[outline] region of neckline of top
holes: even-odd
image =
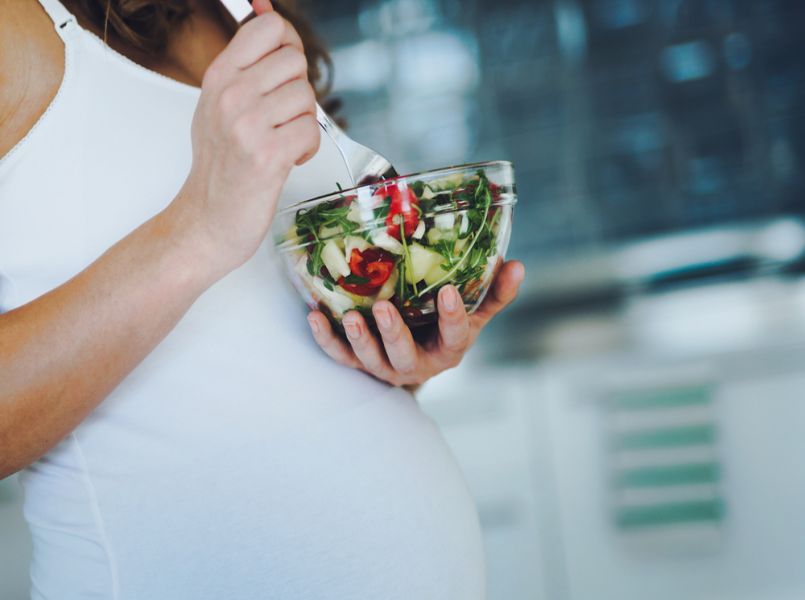
[[[70,19],[64,22],[58,33],[64,46],[64,68],[61,81],[54,97],[27,133],[7,152],[0,156],[0,173],[4,172],[12,162],[12,159],[26,147],[50,118],[51,113],[60,103],[73,76],[74,48],[74,42],[69,34],[71,29],[76,34],[83,35],[102,50],[107,53],[122,65],[143,75],[155,83],[161,84],[182,93],[197,96],[202,90],[198,87],[184,83],[150,69],[134,61],[116,50],[107,44],[93,32],[81,26],[75,17],[71,15]]]
[[[187,84],[148,68],[124,55],[113,48],[92,31],[82,26],[76,17],[62,4],[61,0],[40,0],[40,3],[53,21],[58,33],[65,45],[65,52],[68,41],[65,35],[67,27],[72,27],[92,40],[119,61],[148,76],[155,81],[160,81],[180,90],[189,91],[200,93],[200,87]]]

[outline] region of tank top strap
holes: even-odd
[[[56,30],[60,37],[64,38],[64,31],[71,25],[77,22],[73,14],[67,10],[59,0],[38,0],[41,5],[53,22]]]

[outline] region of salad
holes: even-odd
[[[343,193],[307,208],[297,209],[280,245],[311,305],[325,311],[337,322],[350,310],[360,311],[372,322],[371,307],[377,300],[388,300],[395,304],[409,325],[423,324],[435,320],[437,290],[449,283],[455,285],[470,311],[476,306],[488,286],[508,238],[512,196],[490,181],[482,168],[430,180],[395,179]]]

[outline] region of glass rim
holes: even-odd
[[[481,168],[500,167],[507,167],[513,170],[514,166],[512,162],[507,160],[490,161],[464,164],[406,174],[372,183],[347,188],[295,203],[278,211],[274,217],[295,213],[318,204],[354,193],[358,195],[359,190],[365,189],[397,181],[436,175],[447,176],[453,173]]]

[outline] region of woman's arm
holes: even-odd
[[[0,478],[8,476],[40,457],[71,431],[163,339],[199,295],[213,283],[249,259],[265,237],[275,211],[277,199],[291,168],[314,155],[319,145],[319,130],[315,117],[315,93],[306,78],[307,66],[298,35],[287,22],[274,13],[261,16],[243,27],[207,71],[193,125],[193,166],[183,189],[169,207],[127,236],[71,281],[24,306],[0,316]]]
[[[214,276],[199,257],[204,241],[169,208],[146,223],[118,243],[88,268],[67,283],[23,307],[0,316],[0,478],[10,475],[33,461],[57,443],[78,425],[87,415],[167,334],[199,295],[213,282]]]

